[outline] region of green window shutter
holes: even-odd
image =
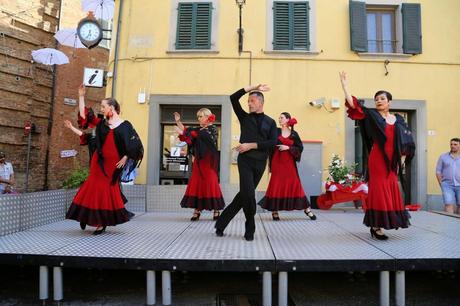
[[[366,4],[363,2],[354,1],[350,1],[349,4],[350,32],[350,36],[351,50],[359,52],[368,52],[367,29],[367,23]]]
[[[293,25],[294,23],[293,32],[293,49],[308,50],[310,49],[310,44],[309,21],[309,2],[298,2],[296,3],[292,3],[293,7]]]
[[[303,2],[287,2],[285,1],[281,2],[275,1],[273,4],[273,50],[309,50],[310,46],[309,19],[309,5],[307,1]]]
[[[421,21],[421,8],[420,4],[414,3],[402,3],[403,39],[403,52],[406,54],[422,54],[422,44]]]
[[[273,47],[274,50],[285,50],[289,49],[292,44],[290,36],[290,27],[291,29],[290,23],[289,8],[290,6],[288,2],[273,2],[273,13],[274,19],[273,24],[274,28]]]
[[[179,3],[178,10],[176,41],[176,49],[211,49],[211,39],[212,3],[203,3]]]

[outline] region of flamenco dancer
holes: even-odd
[[[303,149],[303,145],[298,134],[294,129],[294,126],[298,121],[287,112],[282,112],[279,117],[279,123],[281,127],[277,129],[278,140],[275,148],[270,158],[271,177],[269,183],[265,196],[259,203],[261,207],[272,212],[272,218],[275,222],[280,220],[279,211],[284,210],[288,211],[295,210],[303,210],[306,215],[312,220],[317,220],[310,208],[310,204],[301,185],[300,178],[298,173],[297,164],[300,160]]]
[[[180,114],[176,112],[174,114],[176,125],[176,130],[179,134],[179,139],[188,143],[191,152],[194,157],[191,176],[189,180],[185,194],[181,202],[182,208],[194,208],[194,212],[190,221],[195,221],[199,220],[202,210],[213,210],[213,220],[217,220],[219,216],[219,210],[223,209],[225,205],[218,179],[219,159],[219,155],[217,147],[218,132],[216,127],[211,123],[215,121],[215,116],[208,108],[201,108],[197,113],[197,119],[200,125],[198,128],[185,128],[180,119]]]
[[[248,86],[237,91],[230,96],[233,109],[239,120],[241,133],[240,139],[240,143],[236,148],[239,153],[237,162],[238,164],[240,190],[232,201],[225,209],[217,221],[215,227],[216,231],[216,235],[220,237],[224,235],[224,231],[228,224],[242,208],[246,217],[244,238],[248,241],[254,240],[255,226],[255,222],[254,218],[256,210],[255,190],[265,170],[269,150],[275,146],[277,137],[276,132],[276,125],[275,121],[263,113],[264,100],[264,96],[262,92],[269,90],[268,86],[260,84],[255,86]],[[248,105],[249,113],[242,109],[239,99],[249,91]]]
[[[120,104],[114,98],[107,98],[101,101],[100,109],[105,118],[97,118],[92,110],[85,107],[84,98],[86,91],[82,84],[79,88],[79,124],[84,128],[96,126],[96,150],[91,159],[90,171],[87,179],[79,189],[66,215],[66,219],[72,219],[80,222],[80,226],[83,231],[87,225],[96,227],[94,235],[102,234],[108,226],[112,226],[123,223],[129,220],[129,213],[124,207],[126,200],[120,189],[120,175],[129,157],[135,161],[132,171],[141,161],[143,154],[143,147],[139,137],[130,122],[120,118]]]
[[[414,156],[415,146],[409,128],[401,115],[390,113],[390,108],[392,96],[389,92],[381,90],[374,94],[375,109],[369,109],[360,104],[356,98],[349,94],[346,73],[341,71],[340,76],[341,83],[346,99],[348,117],[358,121],[365,146],[369,152],[367,165],[368,183],[369,188],[368,193],[367,207],[363,223],[370,228],[370,235],[380,240],[387,240],[388,236],[384,234],[383,229],[390,229],[407,228],[410,224],[409,220],[410,216],[405,209],[401,193],[398,184],[398,174],[402,175],[402,169],[404,164],[409,164]],[[406,160],[402,161],[404,155]]]

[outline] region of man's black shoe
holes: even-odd
[[[224,233],[223,230],[217,229],[216,228],[215,234],[216,232],[216,236],[221,237],[225,234]]]
[[[244,237],[246,240],[247,241],[253,241],[254,239],[254,235],[244,235]]]

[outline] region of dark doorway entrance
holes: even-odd
[[[218,144],[218,149],[220,153],[221,135],[221,106],[199,105],[160,105],[161,132],[160,147],[160,184],[165,185],[180,185],[187,184],[191,173],[192,157],[185,142],[181,142],[178,138],[178,135],[174,128],[175,124],[173,113],[178,112],[181,116],[181,121],[186,127],[193,126],[198,126],[196,115],[197,111],[202,108],[208,108],[216,116],[216,120],[213,124],[217,127],[219,135]]]

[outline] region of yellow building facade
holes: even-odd
[[[449,139],[460,136],[459,104],[456,91],[460,83],[460,20],[456,16],[460,8],[460,0],[370,0],[357,2],[345,0],[247,0],[241,5],[243,37],[242,52],[239,52],[239,7],[234,0],[121,0],[117,2],[113,37],[119,37],[112,42],[110,69],[114,74],[108,84],[108,94],[113,93],[122,105],[122,117],[132,122],[142,139],[146,150],[137,183],[161,184],[161,168],[165,167],[164,154],[170,135],[166,133],[173,117],[167,115],[177,107],[185,113],[199,106],[211,106],[216,109],[221,130],[221,182],[238,183],[238,174],[231,148],[238,143],[239,123],[231,108],[228,96],[236,90],[249,84],[264,83],[272,88],[266,95],[265,112],[276,120],[281,112],[288,111],[298,120],[297,130],[306,143],[306,152],[303,158],[310,159],[313,173],[299,173],[320,184],[328,175],[326,169],[332,154],[337,153],[351,163],[359,159],[359,143],[354,124],[346,115],[338,73],[343,70],[348,73],[351,92],[372,105],[373,94],[382,88],[393,94],[392,108],[405,114],[415,135],[417,144],[417,156],[411,171],[411,201],[424,204],[439,201],[440,190],[435,177],[435,166],[439,155],[449,150]],[[263,190],[269,181],[266,174],[258,188]],[[322,107],[310,106],[309,101],[324,103]],[[188,170],[183,167],[174,170],[183,171]]]

